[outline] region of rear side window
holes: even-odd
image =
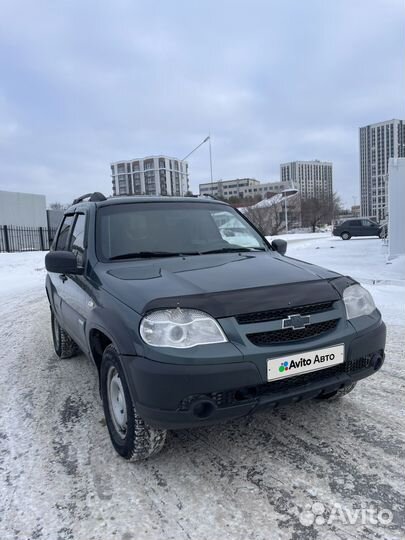
[[[84,214],[78,214],[73,228],[71,240],[71,247],[70,249],[76,256],[79,266],[83,266],[84,262],[85,240],[85,231],[86,219]]]
[[[64,251],[69,249],[69,238],[71,229],[73,222],[74,218],[73,214],[68,216],[65,216],[57,239],[55,249],[59,251],[60,250]]]
[[[361,226],[361,224],[362,224],[360,220],[353,220],[351,221],[347,221],[345,225],[350,227],[353,226]]]

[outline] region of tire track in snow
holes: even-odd
[[[0,330],[7,329],[6,345],[1,352],[1,366],[7,382],[0,396],[2,411],[0,422],[1,470],[3,518],[0,535],[1,539],[25,537],[98,540],[102,538],[141,538],[208,539],[220,535],[223,539],[322,538],[377,538],[381,535],[404,536],[399,519],[404,496],[401,449],[404,439],[404,418],[400,410],[397,388],[405,374],[403,363],[404,340],[401,327],[390,328],[387,363],[379,374],[365,381],[339,404],[307,402],[272,412],[262,412],[252,418],[220,426],[172,433],[162,454],[147,463],[128,464],[114,453],[105,426],[93,367],[83,356],[63,361],[57,360],[52,350],[47,300],[31,298],[26,303],[16,304],[0,321]],[[303,527],[299,521],[299,513],[306,504],[316,500],[328,505],[339,502],[346,506],[372,500],[394,511],[396,519],[391,527],[368,529],[353,525]]]

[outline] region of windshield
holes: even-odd
[[[240,251],[267,250],[267,246],[259,234],[232,208],[221,205],[202,203],[132,203],[100,207],[97,214],[97,253],[99,258],[104,261],[116,259],[158,257],[182,255],[203,255],[208,253]]]

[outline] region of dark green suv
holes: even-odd
[[[99,193],[77,200],[66,212],[46,261],[46,290],[51,309],[52,331],[56,354],[62,358],[71,357],[80,350],[93,361],[98,374],[106,421],[113,445],[120,455],[131,460],[146,458],[162,448],[167,430],[207,425],[248,415],[263,407],[271,408],[311,398],[330,399],[340,397],[353,389],[357,381],[376,372],[383,365],[386,329],[369,293],[349,277],[285,256],[286,243],[280,239],[270,243],[236,210],[227,204],[208,198],[140,197],[106,198]]]

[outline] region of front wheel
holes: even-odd
[[[118,454],[130,461],[144,460],[161,451],[166,439],[166,431],[148,426],[137,413],[131,396],[128,387],[124,372],[122,368],[119,356],[113,345],[108,345],[104,351],[102,361],[100,373],[101,391],[105,417],[112,443]]]
[[[351,238],[351,234],[347,232],[343,232],[341,235],[342,240],[349,240]]]
[[[349,393],[353,391],[356,386],[357,382],[354,382],[350,384],[343,387],[336,391],[332,392],[328,394],[321,395],[318,399],[325,400],[335,400],[339,399]]]

